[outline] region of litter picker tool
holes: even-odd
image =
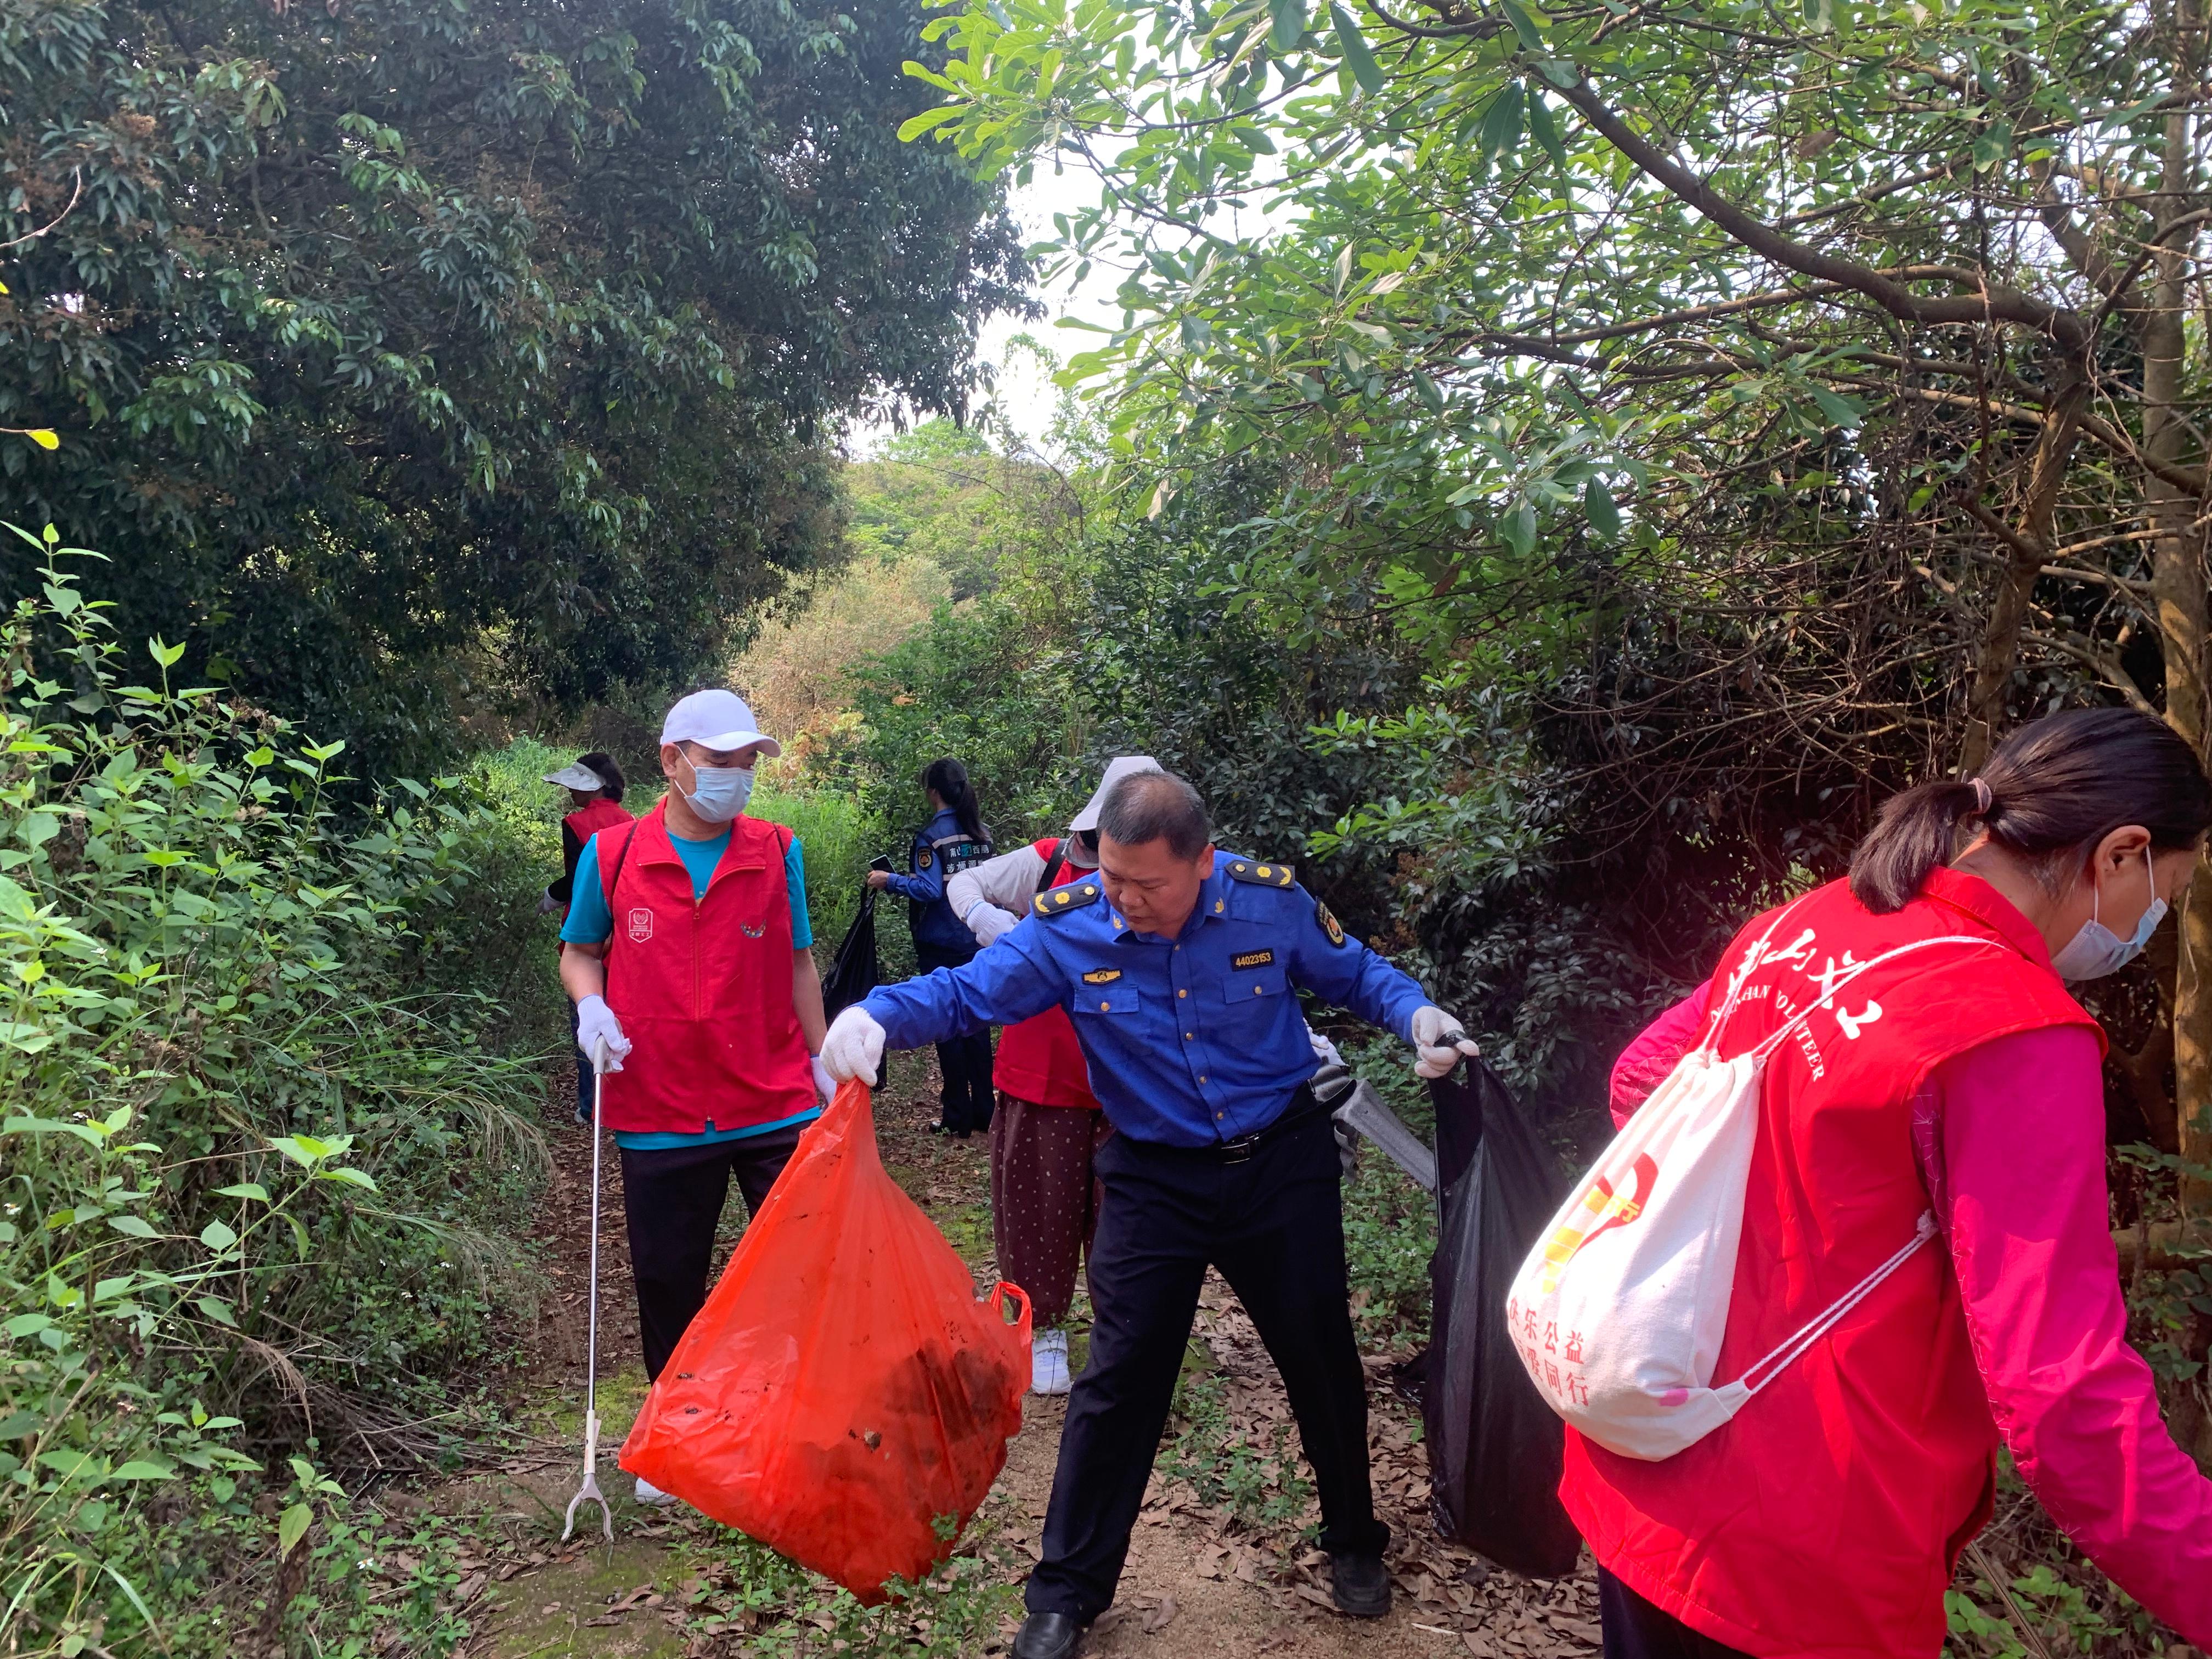
[[[1395,1115],[1370,1083],[1363,1079],[1357,1083],[1346,1103],[1337,1109],[1333,1115],[1377,1146],[1425,1192],[1436,1193],[1437,1181],[1437,1158],[1428,1147]]]
[[[611,1510],[595,1474],[600,1422],[596,1413],[596,1352],[599,1310],[601,1167],[601,1106],[609,1054],[605,1036],[596,1039],[592,1057],[594,1076],[592,1127],[592,1146],[590,1210],[589,1284],[588,1294],[586,1402],[581,1484],[567,1506],[562,1541],[566,1542],[574,1534],[578,1507],[588,1499],[601,1508],[604,1535],[610,1544],[613,1540]]]

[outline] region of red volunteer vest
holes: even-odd
[[[1655,1463],[1617,1456],[1569,1430],[1561,1497],[1598,1561],[1640,1594],[1698,1632],[1755,1655],[1877,1659],[1938,1655],[1945,1639],[1944,1593],[1958,1554],[1990,1517],[1996,1434],[1946,1251],[1925,1247],[1721,1429],[1673,1457]],[[1876,917],[1837,881],[1799,900],[1753,958],[1776,912],[1755,919],[1734,940],[1716,977],[1714,1000],[1750,961],[1745,994],[1721,1038],[1723,1054],[1743,1053],[1822,994],[1838,969],[1914,939],[1966,934],[1997,945],[1935,945],[1865,972],[1781,1046],[1767,1066],[1729,1315],[1713,1382],[1731,1382],[1908,1241],[1929,1204],[1910,1129],[1911,1100],[1935,1066],[1995,1038],[2032,1029],[2094,1023],[2061,987],[2040,938],[2016,910],[1979,878],[1938,868],[1903,911]]]
[[[740,815],[703,896],[695,900],[690,875],[669,840],[663,802],[641,819],[599,831],[599,871],[614,927],[607,950],[607,1001],[634,1046],[622,1067],[605,1079],[603,1117],[610,1128],[635,1133],[696,1133],[777,1121],[813,1109],[818,1103],[793,995],[793,943],[784,860],[791,833],[781,826]]]
[[[563,817],[562,823],[572,831],[580,847],[588,843],[593,835],[601,830],[624,825],[634,821],[632,815],[618,803],[601,798]]]
[[[1015,1098],[1044,1105],[1097,1109],[1098,1103],[1089,1089],[1087,1066],[1066,1009],[1056,1006],[1003,1030],[994,1064],[994,1080],[997,1089]],[[1089,873],[1064,860],[1051,884],[1057,886]],[[1049,863],[1060,841],[1048,837],[1033,843],[1034,849]]]
[[[593,835],[599,830],[633,822],[632,815],[618,804],[601,798],[563,817],[562,823],[574,836],[580,848],[589,844]],[[552,947],[557,959],[562,948],[556,938]],[[568,907],[562,906],[561,915],[565,921]]]

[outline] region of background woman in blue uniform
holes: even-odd
[[[867,884],[908,899],[918,969],[921,974],[967,963],[977,952],[976,939],[945,899],[947,877],[987,860],[993,856],[992,841],[963,764],[950,757],[936,760],[923,773],[921,780],[933,816],[913,837],[908,854],[908,874],[871,871]],[[963,1139],[991,1125],[994,1103],[992,1051],[988,1029],[935,1044],[944,1083],[939,1121],[933,1128]]]

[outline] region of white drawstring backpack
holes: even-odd
[[[1729,1310],[1765,1063],[1779,1045],[1863,973],[1911,951],[1936,944],[1996,945],[1987,937],[1946,936],[1908,942],[1856,965],[1750,1052],[1723,1060],[1717,1051],[1723,1030],[1786,909],[1748,951],[1703,1041],[1680,1062],[1617,1135],[1528,1255],[1512,1284],[1505,1312],[1516,1346],[1540,1392],[1566,1421],[1595,1443],[1620,1455],[1650,1462],[1668,1458],[1720,1427],[1936,1234],[1934,1214],[1923,1213],[1911,1238],[1851,1289],[1731,1382],[1711,1386]]]

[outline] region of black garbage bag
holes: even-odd
[[[1534,1577],[1557,1577],[1574,1571],[1582,1541],[1556,1495],[1562,1471],[1564,1426],[1528,1377],[1507,1329],[1504,1309],[1511,1279],[1565,1195],[1555,1166],[1501,1081],[1477,1060],[1430,1084],[1436,1112],[1440,1226],[1432,1271],[1432,1338],[1420,1382],[1425,1436],[1431,1460],[1433,1518],[1440,1534],[1515,1571]]]
[[[879,982],[879,967],[875,920],[876,890],[865,888],[856,915],[841,945],[823,987],[825,1017],[832,1021],[847,1007],[863,1000]]]

